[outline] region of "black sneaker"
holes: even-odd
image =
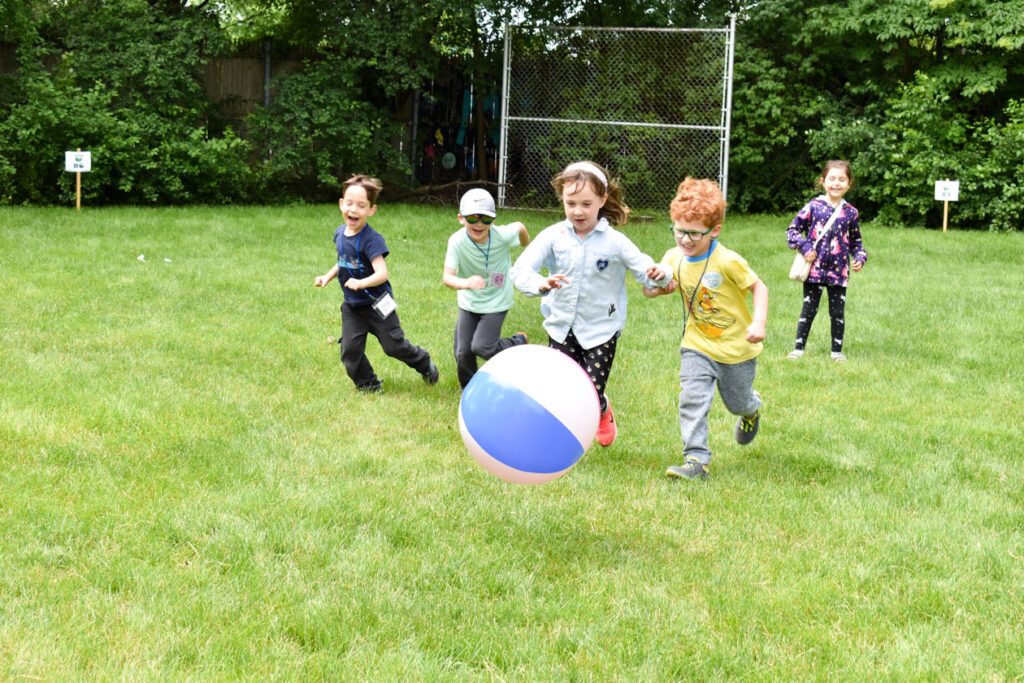
[[[707,480],[709,477],[709,468],[695,460],[687,460],[683,466],[671,466],[667,468],[666,475],[672,478],[683,478],[693,480]]]
[[[378,381],[374,383],[370,383],[359,386],[356,388],[362,393],[378,393],[382,391],[382,382]]]
[[[760,410],[758,410],[753,416],[741,416],[736,423],[735,432],[735,438],[738,444],[744,445],[749,443],[754,440],[759,430]],[[756,391],[754,393],[760,398],[760,396]]]
[[[422,375],[424,381],[429,384],[433,385],[437,383],[439,379],[439,373],[438,369],[435,364],[431,361],[428,371]]]

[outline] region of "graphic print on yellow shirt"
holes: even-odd
[[[762,351],[762,343],[752,344],[746,340],[746,330],[753,320],[747,300],[748,290],[759,279],[743,257],[723,246],[715,240],[706,261],[702,258],[691,262],[677,246],[668,250],[661,262],[672,266],[673,274],[684,296],[683,307],[693,300],[681,346],[701,352],[716,361],[729,364],[739,363],[755,357]]]
[[[690,314],[696,327],[709,338],[716,339],[722,336],[726,329],[735,322],[735,318],[726,316],[714,301],[718,298],[718,293],[708,288],[706,284],[709,280],[713,281],[721,279],[721,275],[717,273],[706,273],[695,294],[692,287],[683,287],[684,292],[687,302],[694,300],[693,309]]]

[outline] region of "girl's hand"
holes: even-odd
[[[766,336],[766,332],[765,325],[754,321],[747,327],[745,339],[751,343],[757,343],[763,341]]]
[[[861,261],[854,260],[851,265],[853,272],[859,272],[863,267],[865,262]]]
[[[552,289],[557,289],[569,284],[569,280],[564,274],[555,274],[548,277],[545,283],[539,286],[538,290],[542,292],[551,290]]]
[[[663,279],[667,276],[665,272],[660,268],[658,264],[654,264],[647,268],[645,273],[647,277],[653,280],[659,281]]]
[[[481,276],[477,275],[473,275],[466,279],[466,289],[480,290],[485,288],[487,284],[486,280]]]
[[[813,263],[817,255],[813,249],[805,254],[805,260],[810,263]]]

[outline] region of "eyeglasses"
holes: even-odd
[[[689,231],[677,229],[674,225],[668,227],[676,238],[681,239],[685,236],[690,238],[691,241],[695,242],[699,240],[704,236],[710,233],[714,228],[710,228],[702,232],[700,231]]]
[[[490,225],[495,219],[495,217],[483,215],[472,215],[468,216],[464,216],[465,221],[470,224],[476,224],[477,222],[481,222],[485,225]]]

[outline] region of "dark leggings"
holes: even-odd
[[[558,343],[549,337],[549,346],[563,352],[570,357],[585,370],[593,383],[598,394],[602,415],[608,408],[608,403],[604,393],[611,370],[616,350],[619,332],[606,342],[590,349],[583,349],[571,329],[564,343]]]
[[[827,286],[822,284],[805,282],[803,286],[803,304],[796,331],[795,349],[800,350],[804,349],[813,322],[817,314],[823,288],[827,289],[831,324],[831,351],[836,352],[842,352],[845,329],[845,311],[846,287],[838,286]]]

